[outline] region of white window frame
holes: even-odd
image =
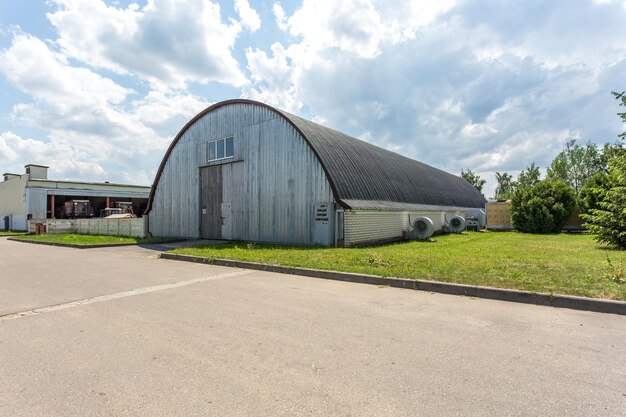
[[[208,162],[222,161],[223,160],[234,158],[234,137],[232,136],[227,137],[211,141],[207,143],[206,154],[206,158]],[[226,143],[228,139],[232,140],[233,146],[233,155],[226,155],[227,148]],[[217,157],[217,150],[219,142],[223,143],[224,152],[224,156],[220,158]],[[210,156],[211,153],[210,150],[212,144],[215,144],[215,158],[211,159]]]

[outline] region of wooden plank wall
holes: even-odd
[[[222,199],[222,191],[223,185],[222,166],[203,167],[200,171],[201,181],[201,187],[200,191],[201,195],[201,237],[209,239],[222,239],[222,215],[221,211]]]
[[[224,220],[222,227],[222,237],[229,239],[242,238],[246,233],[247,224],[246,222],[247,218],[245,193],[245,189],[243,185],[244,172],[244,162],[236,162],[222,165],[222,187],[223,185],[221,200],[226,212],[222,213]]]
[[[183,136],[170,155],[155,191],[155,197],[150,215],[150,232],[156,236],[200,237],[200,226],[199,167],[222,164],[223,191],[222,204],[230,204],[230,221],[225,221],[222,230],[223,238],[256,241],[311,244],[314,209],[316,204],[333,202],[332,192],[322,167],[311,149],[290,124],[281,116],[263,107],[241,103],[220,108],[197,121]],[[207,163],[206,158],[206,145],[209,141],[234,136],[235,156],[231,161]]]
[[[487,229],[500,230],[513,230],[513,227],[511,223],[510,208],[510,202],[491,202],[486,204]]]

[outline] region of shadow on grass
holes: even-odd
[[[227,242],[216,244],[203,245],[190,247],[190,249],[209,249],[221,251],[233,249],[238,249],[254,251],[255,250],[280,250],[297,251],[299,252],[324,249],[331,249],[331,248],[319,246],[300,246],[284,244],[276,244],[252,242],[240,241],[227,241]]]
[[[209,249],[219,251],[225,251],[233,249],[247,250],[251,251],[258,250],[276,250],[296,252],[304,252],[325,250],[330,251],[342,250],[360,252],[366,249],[375,250],[380,249],[385,250],[389,249],[406,247],[416,243],[420,244],[437,243],[436,238],[428,241],[418,241],[408,240],[366,245],[361,245],[349,247],[329,247],[316,245],[312,246],[307,246],[292,244],[281,244],[254,242],[240,241],[226,241],[222,243],[216,244],[201,245],[189,247],[189,249],[198,249],[196,250]]]

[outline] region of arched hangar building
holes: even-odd
[[[427,216],[433,220],[436,229],[441,229],[449,216],[462,213],[469,208],[484,208],[486,201],[476,189],[459,177],[256,101],[238,99],[221,102],[208,107],[186,124],[171,143],[157,172],[149,198],[147,209],[150,233],[155,236],[237,240],[325,246],[348,246],[401,239],[410,228],[410,217]]]

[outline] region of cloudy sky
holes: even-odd
[[[609,91],[626,89],[626,0],[482,0],[395,0],[263,0],[205,1],[177,0],[119,1],[91,0],[0,0],[0,171],[21,173],[28,162],[49,165],[51,178],[150,184],[169,142],[189,119],[213,102],[239,97],[259,100],[456,174],[470,168],[488,180],[486,196],[493,195],[495,171],[516,173],[534,161],[545,169],[569,137],[600,143],[614,140],[624,128],[615,114],[619,109]]]

